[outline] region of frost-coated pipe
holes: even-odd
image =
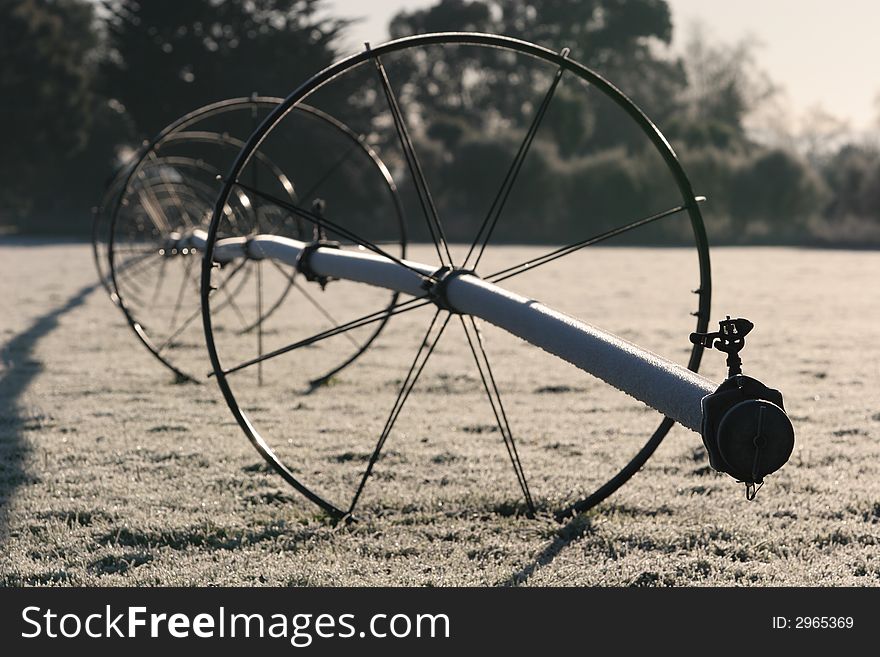
[[[469,274],[462,274],[446,280],[445,295],[449,303],[456,311],[480,318],[568,362],[635,398],[694,431],[701,432],[702,413],[701,400],[719,388],[717,384],[702,376],[608,332]],[[313,251],[309,258],[309,267],[318,276],[349,280],[385,288],[413,296],[425,295],[424,280],[417,272],[428,275],[435,273],[435,267],[405,260],[406,267],[386,257],[362,250],[322,248]],[[223,262],[245,257],[257,259],[271,258],[295,267],[306,242],[267,234],[248,238],[219,239],[214,248],[214,261]],[[203,251],[207,234],[197,229],[187,238],[190,246]]]
[[[695,431],[700,433],[702,418],[701,399],[717,390],[717,384],[684,367],[599,328],[473,276],[463,275],[449,281],[446,295],[451,305],[459,311],[476,316],[578,367]]]

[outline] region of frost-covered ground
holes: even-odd
[[[596,380],[488,327],[487,346],[540,515],[529,520],[460,327],[454,319],[406,406],[359,504],[358,523],[335,525],[267,469],[239,429],[213,381],[204,385],[180,384],[143,349],[97,282],[88,245],[0,241],[0,582],[5,584],[124,585],[506,585],[878,585],[880,576],[880,253],[786,249],[717,249],[712,252],[715,284],[713,322],[725,314],[749,317],[757,326],[743,354],[745,371],[782,390],[798,436],[793,458],[750,503],[733,479],[710,471],[698,435],[676,426],[643,470],[606,503],[565,525],[556,524],[549,512],[599,486],[636,451],[659,421],[658,415]],[[394,318],[365,357],[312,394],[303,394],[302,373],[330,362],[347,347],[329,343],[266,363],[262,388],[251,370],[236,379],[237,392],[254,421],[302,479],[341,503],[351,493],[431,315],[424,310]],[[696,283],[693,251],[682,249],[594,249],[510,282],[511,287],[681,361],[686,355]],[[266,349],[291,341],[288,325],[317,320],[303,298],[291,297],[265,330]],[[369,307],[357,286],[332,283],[319,299],[338,313]],[[209,369],[197,320],[174,354],[202,375]],[[218,340],[227,360],[252,355],[254,332],[238,337],[231,312]],[[541,248],[502,247],[487,254],[486,271],[542,253]],[[717,382],[725,373],[722,354],[710,352],[701,371]],[[187,289],[183,312],[196,309],[195,289]],[[239,292],[241,311],[249,313],[248,282]],[[411,257],[427,259],[431,253],[422,246]]]

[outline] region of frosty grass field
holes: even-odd
[[[796,452],[750,503],[734,480],[710,470],[698,435],[676,426],[641,473],[604,504],[564,525],[553,521],[549,511],[594,488],[636,452],[660,417],[587,375],[487,328],[487,340],[540,514],[528,519],[459,326],[451,327],[409,401],[361,502],[357,523],[335,525],[267,469],[237,427],[215,384],[179,384],[141,347],[96,280],[90,249],[86,244],[7,240],[0,244],[0,577],[2,585],[576,585],[643,586],[689,585],[879,585],[880,572],[880,252],[767,248],[713,249],[713,324],[725,314],[748,317],[757,325],[743,354],[745,371],[782,390],[796,430]],[[341,487],[362,467],[429,316],[416,313],[393,319],[369,356],[311,395],[294,395],[280,372],[261,389],[258,413],[269,434],[289,431],[301,441],[289,456],[301,474]],[[675,359],[686,353],[692,299],[664,295],[666,282],[691,284],[693,252],[685,249],[592,249],[582,271],[535,273],[528,294]],[[708,351],[701,372],[717,382],[724,376],[724,356]],[[621,257],[643,265],[615,270]],[[526,256],[529,249],[507,246],[509,256]]]

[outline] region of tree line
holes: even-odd
[[[139,144],[175,118],[208,102],[252,93],[285,96],[308,77],[339,58],[350,19],[330,16],[325,0],[150,0],[0,0],[0,87],[3,137],[0,232],[86,234],[90,210],[115,166]],[[509,35],[559,50],[569,47],[572,58],[596,70],[629,95],[655,121],[676,150],[698,193],[710,198],[705,211],[714,243],[880,243],[880,140],[838,138],[818,148],[802,139],[765,139],[748,121],[777,94],[775,85],[760,72],[750,43],[718,44],[697,30],[680,57],[669,54],[674,25],[665,0],[441,0],[426,9],[399,12],[388,26],[392,37],[439,31],[479,31]],[[531,95],[541,84],[525,66],[499,57],[486,66],[477,86],[465,78],[475,68],[467,53],[451,54],[445,66],[402,65],[395,71],[398,87],[407,90],[407,106],[417,117],[417,141],[444,217],[478,211],[486,183],[482,171],[511,161],[535,113]],[[657,166],[618,108],[593,102],[576,84],[561,85],[551,104],[552,117],[525,164],[517,203],[505,212],[554,218],[562,235],[573,234],[583,208],[657,207],[663,197]],[[524,220],[504,239],[541,240],[541,234]],[[652,241],[675,243],[682,238],[674,229],[651,232]],[[418,84],[429,71],[432,85]]]

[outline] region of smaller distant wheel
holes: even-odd
[[[112,291],[131,328],[151,354],[183,380],[200,381],[209,370],[200,323],[199,284],[200,230],[206,232],[223,177],[251,131],[281,101],[271,98],[252,97],[226,101],[201,108],[175,122],[144,147],[135,162],[122,173],[107,191],[109,211],[96,213],[94,245],[99,261],[102,247],[103,224],[109,219],[107,262]],[[291,295],[303,295],[300,300],[320,308],[320,301],[303,288],[293,267],[249,261],[218,269],[213,280],[219,324],[240,347],[263,344],[263,326]],[[226,204],[225,211],[232,231],[239,235],[285,232],[307,241],[317,235],[314,227],[292,213],[241,192]],[[271,157],[261,156],[253,170],[253,182],[291,203],[320,201],[320,190],[298,189],[295,176],[285,175]],[[355,149],[368,153],[359,136],[325,114],[303,107],[296,112],[345,138]],[[313,384],[318,385],[355,359],[381,330],[380,325],[350,352],[343,353],[324,371],[316,374]],[[384,181],[393,196],[396,192],[389,177]],[[373,160],[373,166],[387,174],[381,162]]]

